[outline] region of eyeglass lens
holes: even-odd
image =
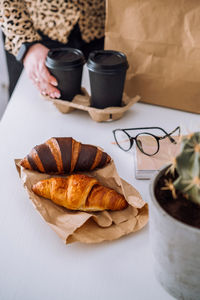
[[[157,139],[152,135],[148,133],[141,133],[136,136],[136,143],[139,149],[144,153],[148,155],[153,155],[157,153],[159,148],[159,145]]]
[[[126,151],[128,151],[131,147],[131,142],[128,134],[122,130],[116,130],[114,134],[115,134],[115,138],[117,143],[120,148]]]

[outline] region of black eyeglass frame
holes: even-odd
[[[169,139],[173,144],[177,144],[177,143],[173,137],[171,135],[178,130],[178,135],[180,135],[180,126],[177,126],[174,130],[169,133],[166,132],[163,128],[159,127],[150,127],[132,128],[120,129],[116,129],[112,131],[117,145],[118,145],[121,150],[128,152],[132,147],[135,139],[135,142],[140,151],[144,154],[148,156],[152,156],[159,152],[160,146],[159,141],[165,139],[165,138],[169,138]],[[143,151],[143,149],[141,148],[137,139],[138,135],[139,136],[143,134],[145,134],[150,135],[155,138],[155,139],[157,142],[157,150],[155,153],[151,154],[149,154]],[[130,147],[127,149],[123,149],[125,148],[121,147],[117,140],[116,136],[116,132],[118,131],[122,131],[126,134],[129,139],[130,143]],[[158,129],[165,133],[165,135],[161,137],[154,134],[148,132],[144,132],[138,133],[135,137],[131,137],[128,133],[127,131],[136,130],[150,130],[153,129]]]

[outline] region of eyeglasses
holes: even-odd
[[[171,136],[171,135],[177,131],[178,135],[180,135],[180,126],[179,126],[174,129],[174,130],[169,133],[168,133],[163,129],[159,127],[147,127],[137,128],[117,129],[113,130],[114,137],[117,145],[124,151],[128,151],[132,148],[134,141],[141,152],[146,155],[151,156],[155,155],[159,151],[160,147],[160,145],[159,141],[168,138],[172,144],[177,144],[176,140]],[[129,132],[135,130],[159,130],[163,132],[165,136],[158,136],[154,134],[147,132],[142,132],[138,134],[134,137],[130,136]]]

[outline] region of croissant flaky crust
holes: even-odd
[[[42,180],[35,184],[32,188],[33,192],[40,196],[47,198],[51,200],[55,203],[68,209],[74,210],[89,211],[116,210],[120,210],[126,208],[128,204],[124,197],[118,193],[114,190],[106,187],[102,185],[94,178],[85,175],[77,174],[68,176],[67,178],[53,178]]]
[[[71,173],[74,171],[89,171],[93,170],[97,168],[101,168],[110,162],[111,159],[109,155],[97,147],[96,146],[83,144],[77,141],[70,137],[65,137],[61,138],[51,138],[44,143],[39,145],[35,146],[31,151],[20,163],[24,168],[37,171],[44,173],[59,174],[66,174]]]

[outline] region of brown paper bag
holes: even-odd
[[[25,169],[19,165],[20,160],[15,160],[16,166],[23,183],[24,187],[28,193],[29,197],[36,209],[44,219],[65,243],[71,243],[77,241],[85,243],[97,243],[108,240],[114,240],[119,238],[132,232],[138,231],[146,225],[148,221],[148,206],[142,199],[138,191],[125,181],[119,177],[114,163],[112,160],[106,167],[89,172],[85,172],[84,174],[94,177],[102,184],[106,186],[114,189],[118,192],[124,195],[129,204],[129,205],[126,209],[119,211],[86,212],[69,210],[55,204],[50,200],[37,196],[32,190],[32,185],[39,181],[53,176],[46,174],[28,170]],[[54,177],[59,177],[56,174]]]
[[[130,66],[128,72],[125,90],[129,97],[137,94],[141,95],[143,102],[184,110],[197,113],[200,113],[200,35],[199,31],[200,25],[200,4],[199,0],[167,0],[163,1],[159,0],[107,0],[106,38],[105,43],[106,49],[113,49],[122,51],[127,55]]]

